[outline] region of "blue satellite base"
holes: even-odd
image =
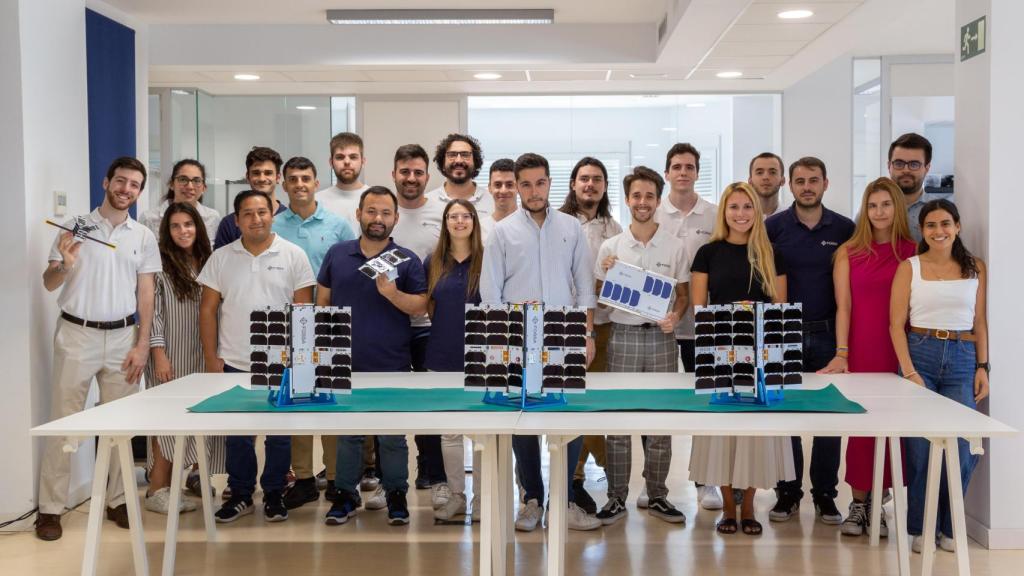
[[[567,405],[567,395],[564,393],[552,393],[550,392],[531,395],[526,393],[514,394],[506,392],[489,392],[484,393],[483,402],[488,404],[518,408],[523,411],[530,411],[539,407],[555,405]]]
[[[780,389],[778,390],[766,390],[763,368],[757,367],[756,390],[756,395],[754,396],[722,392],[716,392],[711,395],[710,403],[718,405],[754,405],[767,406],[779,403],[784,399],[784,391]]]
[[[290,368],[286,368],[282,376],[281,384],[278,390],[270,390],[268,394],[268,402],[272,405],[279,408],[292,405],[312,405],[337,404],[336,396],[333,392],[325,393],[316,393],[306,396],[292,397],[290,380],[291,372]]]

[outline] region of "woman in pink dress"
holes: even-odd
[[[899,365],[889,334],[889,310],[891,286],[900,261],[915,255],[916,247],[910,235],[903,193],[894,181],[884,177],[871,182],[865,189],[853,237],[836,250],[833,274],[837,306],[836,329],[837,352],[835,357],[821,373],[872,372],[896,373]],[[867,495],[872,488],[874,449],[874,437],[850,437],[847,444],[845,481],[851,486],[853,496],[848,515],[841,526],[842,534],[858,536],[867,532],[871,510]],[[889,456],[887,448],[885,458],[884,489],[890,487]],[[886,519],[881,515],[880,534],[887,535]]]

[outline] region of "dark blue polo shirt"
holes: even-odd
[[[216,233],[214,241],[214,250],[233,242],[241,237],[241,232],[235,221],[235,213],[231,212],[221,220]],[[276,216],[288,209],[283,203],[279,203],[279,207],[274,216]]]
[[[357,270],[369,260],[361,251],[358,239],[337,243],[326,252],[318,277],[318,283],[331,289],[331,306],[350,306],[352,311],[352,367],[355,372],[409,371],[411,367],[410,343],[412,335],[409,316],[397,308],[378,292],[375,281]],[[382,252],[397,248],[410,259],[398,265],[399,274],[396,284],[400,291],[410,294],[424,294],[427,286],[423,267],[419,258],[411,251],[396,244],[390,240]]]
[[[431,327],[427,342],[425,368],[432,371],[463,372],[465,311],[466,304],[479,304],[481,301],[479,293],[479,278],[477,290],[470,298],[466,294],[469,276],[471,257],[460,263],[456,263],[452,270],[438,281],[432,294],[434,308],[431,318]],[[429,270],[431,255],[424,261],[424,269]]]
[[[824,207],[821,219],[813,229],[809,229],[798,220],[795,205],[784,211],[773,215],[766,220],[767,233],[775,251],[781,253],[787,265],[787,301],[803,303],[804,321],[834,321],[836,312],[833,279],[833,255],[837,248],[852,236],[855,226],[851,220]]]

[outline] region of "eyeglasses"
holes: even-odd
[[[473,154],[472,151],[447,151],[444,156],[448,159],[455,159],[457,158],[468,159],[472,158]]]
[[[912,161],[908,162],[903,160],[892,160],[891,163],[892,167],[901,170],[907,168],[913,170],[917,170],[921,168],[924,164],[920,161]]]
[[[174,178],[174,182],[182,186],[186,185],[190,183],[197,187],[203,185],[205,182],[204,178],[200,177],[189,178],[183,175],[180,175]]]
[[[472,214],[468,213],[451,213],[447,215],[447,219],[449,222],[468,221],[472,220]]]

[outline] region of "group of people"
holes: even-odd
[[[117,245],[115,250],[64,232],[55,240],[43,278],[48,291],[61,289],[55,342],[53,418],[80,411],[93,376],[103,403],[134,392],[143,373],[148,387],[197,372],[246,372],[249,368],[248,316],[253,309],[295,303],[352,307],[353,371],[462,371],[465,305],[533,302],[587,308],[587,356],[590,372],[673,372],[694,370],[693,306],[748,301],[803,303],[805,371],[894,373],[972,408],[989,393],[984,263],[968,251],[960,237],[960,217],[952,201],[932,198],[922,187],[931,161],[931,143],[917,134],[904,134],[889,147],[889,176],[867,184],[854,222],[822,205],[829,184],[825,163],[811,156],[786,165],[769,151],[750,160],[748,181],[726,185],[717,206],[696,194],[701,152],[682,142],[669,149],[663,172],[637,165],[623,180],[622,191],[631,219],[624,229],[610,213],[608,170],[598,158],[583,157],[571,171],[568,197],[559,209],[550,205],[551,172],[545,157],[532,153],[491,162],[487,190],[475,183],[484,162],[480,144],[468,134],[449,134],[431,155],[417,143],[400,146],[393,155],[393,188],[362,183],[363,141],[347,131],[331,138],[330,156],[337,183],[321,190],[315,165],[303,156],[285,161],[272,149],[255,146],[245,158],[247,189],[233,198],[234,213],[223,217],[199,202],[206,189],[205,168],[195,159],[180,160],[173,168],[164,202],[135,221],[127,213],[146,184],[146,168],[133,158],[118,158],[107,171],[103,205],[72,222],[90,236]],[[361,509],[386,509],[389,524],[408,524],[409,455],[405,435],[322,437],[324,471],[314,474],[312,437],[267,437],[261,484],[265,520],[284,521],[290,510],[324,497],[332,503],[324,522],[343,525]],[[797,514],[803,498],[804,451],[799,437],[694,437],[688,468],[703,509],[723,509],[717,532],[761,534],[753,503],[756,488],[777,490],[769,520],[783,522]],[[568,527],[584,531],[615,523],[626,515],[632,456],[629,436],[585,436],[568,443]],[[229,474],[217,522],[231,522],[254,511],[257,465],[253,437],[227,437],[185,447],[185,462],[171,462],[173,438],[153,438],[146,508],[161,513],[189,511],[196,505],[183,498],[178,511],[168,511],[170,477],[197,462],[196,450],[207,450],[215,471]],[[872,485],[873,439],[850,437],[844,460],[853,498],[845,518],[836,505],[841,438],[817,437],[810,448],[810,490],[817,518],[851,536],[867,532],[871,491],[891,488]],[[430,489],[434,517],[445,522],[478,513],[477,493],[467,502],[462,435],[417,436],[415,489]],[[669,314],[656,322],[596,303],[606,272],[619,260],[677,280]],[[685,524],[686,516],[669,501],[666,481],[672,457],[671,436],[644,436],[644,486],[635,504],[666,523]],[[521,499],[514,527],[527,532],[542,524],[545,502],[539,438],[518,435],[512,440]],[[43,461],[36,535],[57,540],[68,491],[68,456],[52,441]],[[920,551],[929,445],[924,438],[905,441],[909,531]],[[388,249],[405,253],[396,280],[368,279],[358,268]],[[607,476],[607,501],[600,509],[585,489],[585,463],[591,455]],[[128,527],[118,467],[111,465],[107,517]],[[953,549],[948,501],[942,500],[938,524],[938,545]],[[976,460],[961,439],[961,478],[965,490]],[[788,179],[793,205],[780,209],[780,190]],[[428,192],[431,161],[445,180]],[[185,486],[199,494],[200,480],[193,472]],[[279,182],[288,198],[287,207],[274,197]]]

